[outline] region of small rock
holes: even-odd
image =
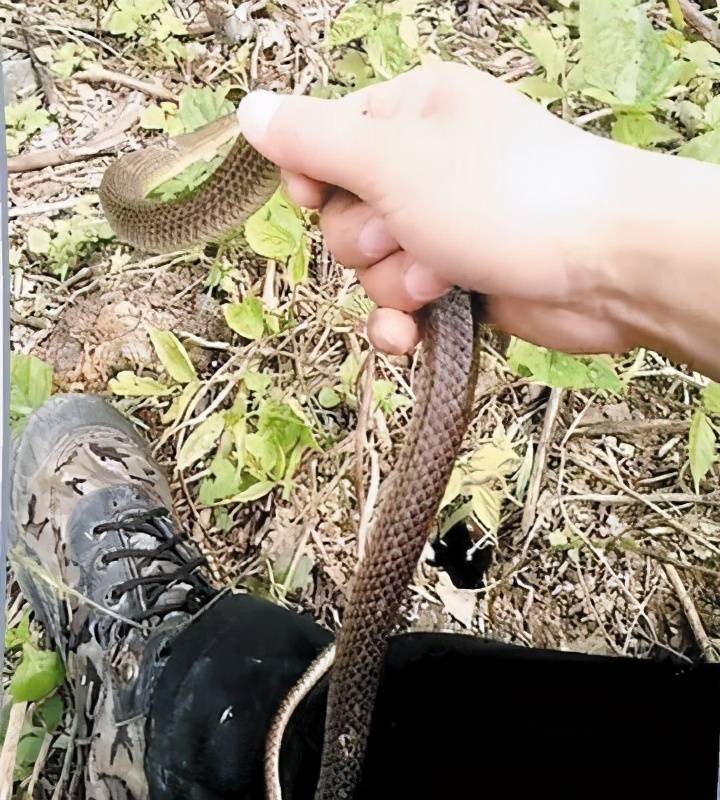
[[[4,95],[6,104],[15,103],[31,94],[38,86],[37,78],[29,58],[2,61]]]

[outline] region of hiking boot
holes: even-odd
[[[14,449],[11,490],[10,560],[22,590],[64,660],[81,722],[77,741],[88,740],[86,795],[97,800],[138,800],[148,796],[144,770],[144,724],[154,683],[167,658],[167,645],[214,595],[202,572],[203,560],[189,543],[180,541],[171,511],[171,494],[166,478],[148,454],[147,446],[128,420],[100,398],[81,395],[56,395],[32,415]]]

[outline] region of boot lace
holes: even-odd
[[[153,548],[119,547],[102,555],[101,560],[104,565],[124,559],[133,559],[141,570],[144,563],[163,562],[163,570],[131,578],[116,584],[109,593],[107,599],[113,603],[118,602],[126,593],[142,587],[145,610],[133,614],[133,620],[137,622],[175,612],[196,613],[212,595],[212,590],[198,570],[207,565],[207,559],[201,556],[188,557],[186,540],[176,534],[167,509],[160,507],[128,514],[120,519],[96,525],[93,530],[96,535],[114,532],[131,537],[135,534],[142,534],[155,540],[158,544]],[[180,601],[163,603],[159,601],[172,585],[179,583],[188,584],[188,589]]]

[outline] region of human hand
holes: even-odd
[[[488,295],[489,320],[505,331],[542,345],[570,352],[620,352],[642,344],[662,346],[663,306],[648,295],[644,282],[652,277],[653,257],[633,258],[648,248],[649,220],[633,221],[646,238],[630,241],[625,222],[639,204],[662,226],[657,200],[637,187],[650,185],[659,160],[690,161],[640,152],[590,134],[560,120],[507,85],[479,71],[455,64],[444,63],[415,69],[395,79],[331,100],[253,92],[240,103],[239,124],[250,143],[282,168],[288,193],[301,205],[321,208],[321,226],[330,249],[344,265],[356,268],[363,287],[378,306],[368,321],[369,336],[377,348],[394,354],[410,351],[420,339],[413,313],[455,285]]]

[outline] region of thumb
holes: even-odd
[[[241,132],[252,146],[283,170],[302,174],[315,180],[341,187],[366,200],[371,184],[377,176],[384,150],[381,142],[387,141],[387,120],[380,120],[368,114],[366,101],[360,93],[353,93],[337,100],[332,100],[296,95],[281,95],[259,89],[245,96],[236,110]]]

